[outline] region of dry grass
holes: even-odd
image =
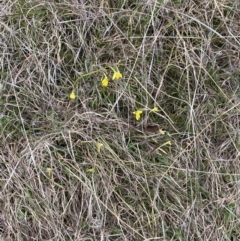
[[[15,1],[9,0],[0,2],[0,72],[0,135],[0,239],[5,241],[22,240],[82,241],[93,240],[101,241],[174,240],[239,240],[240,210],[239,182],[240,176],[240,131],[239,127],[240,99],[239,79],[240,75],[240,35],[240,6],[238,0],[198,1],[156,1],[152,0],[86,1]],[[111,67],[119,69],[123,76],[121,80],[111,80],[107,88],[100,86],[103,75],[100,70],[105,69],[108,76],[112,75]],[[137,121],[132,113],[137,110],[142,110],[141,119]],[[76,99],[72,100],[68,97],[74,87]],[[149,111],[155,106],[159,108],[158,112]],[[166,130],[165,134],[157,132],[159,128]]]

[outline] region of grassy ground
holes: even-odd
[[[239,182],[240,176],[240,132],[239,128],[240,94],[239,84],[240,70],[240,24],[240,5],[238,0],[195,1],[175,0],[169,1],[139,0],[99,1],[95,0],[43,1],[6,0],[0,3],[0,165],[0,240],[8,241],[21,240],[97,241],[204,240],[239,240],[240,210]],[[113,80],[112,75],[119,70],[123,78]],[[108,78],[109,82],[107,86],[102,86],[103,78]]]

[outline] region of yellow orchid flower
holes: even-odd
[[[76,97],[75,92],[74,94],[74,89],[69,96],[70,98],[70,99],[74,100]]]
[[[104,145],[101,143],[96,143],[96,145],[98,153],[100,153],[101,149],[101,147]]]
[[[153,110],[152,108],[150,112],[159,112],[159,108],[158,107],[154,107]]]
[[[142,113],[144,113],[140,110],[137,110],[132,113],[135,115],[135,119],[138,120],[140,120],[141,116]]]
[[[164,144],[171,146],[172,144],[172,142],[170,141],[168,141]]]
[[[167,154],[167,152],[163,149],[161,148],[168,145],[169,146],[173,145],[172,144],[172,142],[170,141],[168,141],[166,142],[158,147],[158,148],[162,153]]]
[[[117,80],[122,78],[122,75],[118,69],[116,70],[113,69],[114,73],[113,72],[112,80]]]
[[[167,132],[165,130],[164,132],[161,128],[158,130],[161,135],[163,135]]]
[[[109,82],[109,80],[107,76],[105,74],[105,76],[102,81],[101,84],[103,87],[107,87]]]
[[[49,177],[50,175],[51,177],[52,172],[52,168],[48,167],[47,166],[46,171]]]
[[[88,173],[94,173],[95,169],[94,168],[90,168],[85,171]]]
[[[172,142],[170,141],[168,141],[161,145],[161,147],[168,145],[169,146],[173,145],[172,144]]]

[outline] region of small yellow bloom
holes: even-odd
[[[85,171],[88,173],[94,173],[95,169],[94,168],[90,168]]]
[[[142,112],[141,110],[137,110],[132,113],[135,115],[136,120],[140,120]]]
[[[52,172],[52,168],[48,167],[47,169],[46,167],[46,171],[49,177],[50,175],[51,177]]]
[[[171,146],[173,144],[171,143],[173,142],[170,141],[166,142],[166,144],[167,145]]]
[[[96,145],[98,153],[100,153],[101,149],[101,147],[104,145],[101,143],[96,143]]]
[[[159,112],[159,108],[158,107],[154,107],[153,110],[152,108],[150,112]]]
[[[170,141],[168,141],[161,145],[162,146],[166,146],[167,145],[171,146],[172,144],[172,142]]]
[[[117,80],[122,78],[122,75],[118,69],[116,70],[113,69],[114,73],[113,72],[112,80],[116,80],[115,79]]]
[[[167,152],[161,148],[168,145],[171,146],[172,145],[171,141],[168,141],[166,142],[158,147],[158,148],[162,153],[167,154]]]
[[[103,87],[107,87],[109,82],[109,80],[107,76],[105,74],[105,76],[102,81],[101,83]]]
[[[162,136],[163,135],[167,132],[165,131],[163,131],[160,127],[159,132]]]
[[[73,90],[70,95],[69,94],[70,99],[74,100],[76,97],[75,93],[74,92]]]

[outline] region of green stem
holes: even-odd
[[[103,72],[105,75],[106,71],[105,69],[98,69],[98,70],[87,73],[82,75],[77,78],[74,82],[73,88],[75,89],[75,88],[77,84],[80,80],[82,78],[87,77],[85,76],[90,76],[91,75],[99,72]]]

